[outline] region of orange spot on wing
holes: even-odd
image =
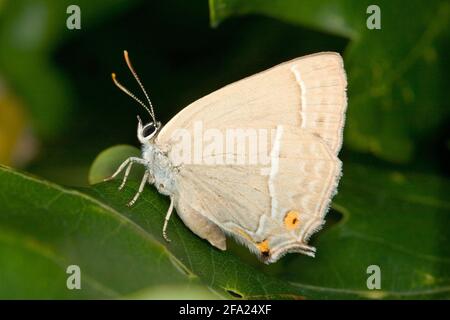
[[[291,210],[286,215],[284,219],[284,222],[286,229],[291,230],[293,230],[299,227],[300,223],[299,214],[297,211]]]
[[[258,248],[262,255],[267,256],[269,255],[270,251],[269,243],[267,239],[263,241],[256,244]]]

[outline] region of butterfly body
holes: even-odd
[[[167,239],[166,231],[169,219],[174,208],[186,226],[197,235],[221,250],[226,250],[226,235],[230,235],[245,245],[266,263],[275,262],[288,252],[298,252],[311,256],[315,256],[315,248],[308,245],[309,237],[320,229],[325,222],[325,216],[341,175],[341,162],[337,156],[341,147],[347,101],[346,90],[347,83],[342,59],[338,53],[326,52],[294,59],[220,89],[196,101],[185,108],[163,127],[156,120],[149,100],[150,109],[113,79],[119,87],[145,107],[154,120],[146,125],[138,122],[138,138],[142,145],[142,158],[130,158],[121,165],[113,177],[127,167],[122,187],[133,162],[142,164],[147,168],[137,194],[129,204],[134,204],[146,183],[154,184],[160,193],[170,197],[171,201],[163,228],[163,235]],[[126,61],[139,83],[138,79],[126,55]],[[230,136],[238,139],[229,141]]]
[[[142,146],[142,157],[146,162],[146,167],[149,174],[149,183],[154,184],[158,191],[160,193],[167,196],[174,196],[177,189],[175,184],[176,182],[175,176],[177,171],[168,157],[166,153],[161,150],[158,146],[151,142],[145,142]]]

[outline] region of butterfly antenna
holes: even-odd
[[[150,110],[146,107],[147,110],[153,119],[154,123],[156,123],[156,120],[152,104],[150,99],[145,89],[133,67],[129,58],[128,52],[125,49],[124,51],[124,57],[129,69],[138,83],[146,98],[149,104]]]
[[[115,85],[122,91],[132,98],[147,110],[154,120],[154,117],[148,107],[139,99],[121,84],[116,78],[116,74],[114,73],[112,73],[112,79]]]

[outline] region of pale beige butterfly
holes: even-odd
[[[163,127],[156,120],[152,105],[125,51],[125,61],[144,92],[148,106],[126,89],[113,77],[115,84],[147,109],[152,119],[144,126],[138,117],[138,138],[142,145],[142,158],[131,157],[121,165],[111,178],[116,177],[122,170],[126,169],[120,189],[124,186],[133,162],[144,165],[146,170],[138,191],[129,204],[133,205],[138,198],[147,182],[155,185],[159,192],[170,197],[171,201],[163,228],[164,238],[169,241],[166,232],[169,219],[174,208],[187,227],[200,237],[207,240],[214,246],[222,250],[226,249],[226,234],[232,236],[245,245],[267,263],[272,263],[288,252],[298,252],[311,256],[315,255],[315,248],[308,245],[309,237],[321,228],[331,200],[336,191],[341,172],[341,163],[337,156],[341,147],[347,102],[346,90],[347,82],[342,59],[339,54],[331,52],[318,53],[294,59],[224,87],[192,103],[180,112]],[[215,138],[228,135],[228,129],[243,128],[272,132],[269,140],[258,144],[268,152],[268,162],[248,162],[247,149],[226,148],[223,144],[214,147],[206,146],[210,152],[197,155],[201,161],[192,161],[192,157],[174,159],[173,150],[180,145],[192,151],[197,142],[188,141],[195,133],[197,123],[202,125],[203,132],[213,132],[209,142],[216,142]],[[180,136],[180,132],[189,136],[186,141]]]

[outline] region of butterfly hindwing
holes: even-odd
[[[335,190],[340,173],[340,162],[327,145],[319,138],[298,128],[294,128],[279,126],[272,150],[272,160],[268,167],[236,165],[218,166],[184,165],[180,170],[178,177],[178,189],[185,202],[198,213],[204,216],[226,233],[232,235],[254,252],[271,263],[287,252],[300,251],[310,255],[314,255],[314,249],[307,244],[310,235],[322,225],[331,197]]]

